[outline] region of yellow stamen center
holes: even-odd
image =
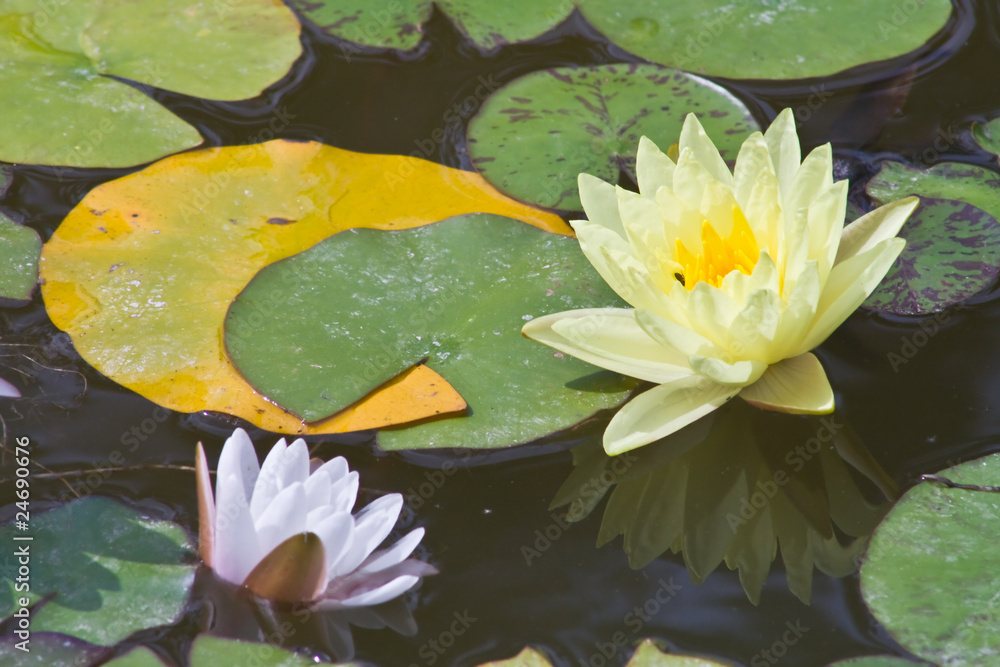
[[[719,288],[725,276],[736,270],[750,276],[758,258],[759,250],[754,235],[744,215],[738,206],[734,206],[733,216],[734,220],[732,232],[725,240],[719,235],[708,220],[704,220],[701,231],[702,255],[695,255],[688,250],[680,239],[676,239],[676,260],[683,269],[674,275],[689,291],[696,283],[703,281]]]

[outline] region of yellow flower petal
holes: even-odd
[[[608,455],[614,456],[670,435],[716,409],[738,393],[740,388],[727,387],[696,376],[690,376],[659,385],[634,398],[621,409],[610,422],[604,435],[604,449]]]
[[[740,393],[740,397],[757,407],[782,412],[804,414],[827,414],[834,410],[834,395],[824,370],[818,359],[810,352],[778,362],[770,366],[761,378]]]
[[[821,295],[815,316],[810,329],[798,348],[803,352],[813,349],[825,340],[867,297],[883,278],[905,245],[905,240],[898,238],[889,238],[870,249],[834,266]]]
[[[719,384],[730,386],[743,387],[756,381],[767,369],[768,365],[762,361],[754,360],[745,360],[728,362],[718,357],[708,357],[694,356],[689,359],[691,367],[694,372]]]
[[[617,197],[614,186],[588,174],[581,173],[578,177],[578,185],[581,202],[590,222],[604,227],[624,239],[625,233],[618,209]],[[576,221],[570,221],[575,226]]]
[[[918,197],[908,197],[884,205],[863,216],[844,228],[835,262],[837,264],[866,251],[882,241],[897,235],[903,224],[919,203]]]
[[[636,171],[639,189],[642,196],[655,197],[657,190],[662,186],[673,187],[673,176],[676,164],[651,141],[643,135],[640,139],[636,160]]]
[[[682,127],[679,143],[679,149],[682,154],[685,149],[690,149],[696,159],[708,172],[714,180],[721,183],[731,190],[735,187],[733,175],[724,161],[715,145],[704,130],[695,114],[687,114]]]
[[[527,323],[521,331],[525,336],[599,367],[651,382],[663,383],[691,373],[685,355],[659,344],[636,324],[633,309],[603,309],[583,309],[539,317]]]
[[[786,108],[779,113],[764,134],[765,139],[783,198],[791,191],[793,179],[800,166],[801,152],[795,126],[794,115],[790,108]]]

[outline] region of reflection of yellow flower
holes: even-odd
[[[864,300],[884,276],[905,244],[895,235],[918,202],[912,197],[883,206],[844,228],[847,181],[833,182],[830,145],[819,146],[802,161],[791,110],[785,109],[763,135],[757,132],[744,142],[732,173],[695,117],[689,114],[682,130],[676,164],[643,137],[637,155],[638,195],[582,173],[579,179],[580,195],[589,220],[572,222],[584,253],[609,285],[635,309],[594,309],[570,311],[537,318],[526,325],[523,334],[593,364],[659,384],[626,404],[612,420],[604,436],[604,448],[612,456],[669,435],[738,395],[756,406],[786,412],[819,414],[834,410],[833,393],[821,364],[809,351],[824,341]]]

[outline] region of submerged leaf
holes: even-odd
[[[113,645],[138,630],[171,623],[180,618],[193,580],[194,570],[192,549],[182,528],[170,522],[146,519],[133,510],[109,499],[89,497],[31,517],[31,542],[16,542],[14,537],[26,535],[12,524],[0,527],[0,536],[5,544],[28,548],[31,561],[31,592],[13,594],[13,579],[0,584],[0,616],[9,617],[15,610],[15,599],[25,596],[37,607],[30,623],[32,631],[62,632],[95,644]],[[0,555],[0,570],[15,573],[19,567],[13,546]],[[54,593],[50,600],[40,601]]]
[[[647,136],[665,150],[677,139],[686,114],[696,113],[710,136],[715,137],[723,157],[734,159],[743,140],[758,127],[744,104],[715,83],[690,74],[653,65],[618,64],[589,67],[564,67],[535,72],[511,82],[491,95],[469,125],[469,152],[474,166],[501,190],[517,198],[551,208],[581,210],[577,186],[578,173],[587,173],[614,184],[622,171],[635,180],[635,159],[640,137]]]
[[[518,217],[551,231],[569,233],[569,227],[557,217],[502,197],[478,175],[410,157],[362,154],[314,143],[276,140],[262,144],[207,149],[170,157],[134,174],[97,186],[72,210],[42,250],[42,294],[51,320],[72,336],[75,348],[85,360],[110,378],[165,407],[183,412],[214,410],[232,414],[268,430],[289,433],[328,433],[380,427],[463,409],[466,403],[439,376],[421,365],[394,380],[361,403],[325,423],[306,425],[252,390],[229,361],[222,348],[222,324],[229,304],[262,267],[306,249],[341,230],[359,227],[399,229],[425,224],[456,214],[483,211]],[[265,321],[280,304],[269,302],[251,317]]]
[[[242,375],[263,394],[308,421],[325,418],[421,359],[447,379],[468,402],[472,413],[466,418],[441,419],[405,429],[380,432],[379,443],[388,450],[424,447],[504,447],[530,441],[572,426],[599,410],[620,405],[636,382],[612,373],[596,373],[591,365],[532,343],[521,335],[520,324],[534,315],[568,308],[618,306],[622,303],[587,262],[575,239],[542,231],[509,218],[471,214],[404,231],[353,230],[333,236],[298,255],[264,269],[235,300],[226,318],[225,346]]]
[[[994,547],[1000,528],[1000,454],[994,454],[953,467],[936,474],[941,481],[924,481],[908,491],[876,529],[861,569],[861,592],[872,613],[906,649],[938,665],[991,665],[1000,651],[1000,613],[995,602],[1000,585],[1000,552]]]
[[[961,201],[922,199],[920,206],[898,234],[908,242],[888,274],[862,305],[872,309],[910,315],[917,315],[937,312],[974,295],[992,283],[1000,270],[1000,225],[995,218],[979,208]]]
[[[38,266],[42,243],[38,233],[29,227],[19,225],[0,213],[0,306],[14,306],[26,304],[30,299],[38,280]]]

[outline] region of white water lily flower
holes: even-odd
[[[588,309],[537,317],[522,328],[524,335],[596,365],[658,384],[625,405],[611,421],[604,435],[604,449],[612,456],[667,436],[738,395],[758,407],[787,412],[819,414],[833,411],[834,395],[820,362],[810,351],[821,343],[862,303],[881,280],[905,245],[896,235],[918,201],[913,197],[890,203],[844,227],[848,182],[833,182],[830,144],[816,148],[802,161],[792,110],[784,109],[764,134],[754,133],[743,143],[732,173],[694,115],[688,115],[682,128],[676,164],[645,137],[640,141],[636,167],[639,195],[581,173],[579,180],[580,197],[589,220],[571,222],[586,256],[604,279],[633,309]]]
[[[350,471],[343,456],[317,466],[311,465],[306,444],[301,438],[287,446],[283,438],[276,443],[260,467],[252,442],[243,429],[237,429],[224,445],[217,470],[216,493],[213,497],[205,454],[199,442],[196,458],[200,527],[200,550],[203,560],[222,579],[247,587],[260,596],[286,601],[310,601],[319,610],[380,604],[409,590],[423,576],[436,573],[435,567],[408,557],[423,537],[424,528],[414,529],[388,549],[373,551],[392,531],[404,503],[401,494],[383,495],[352,516],[359,485],[358,473]]]

